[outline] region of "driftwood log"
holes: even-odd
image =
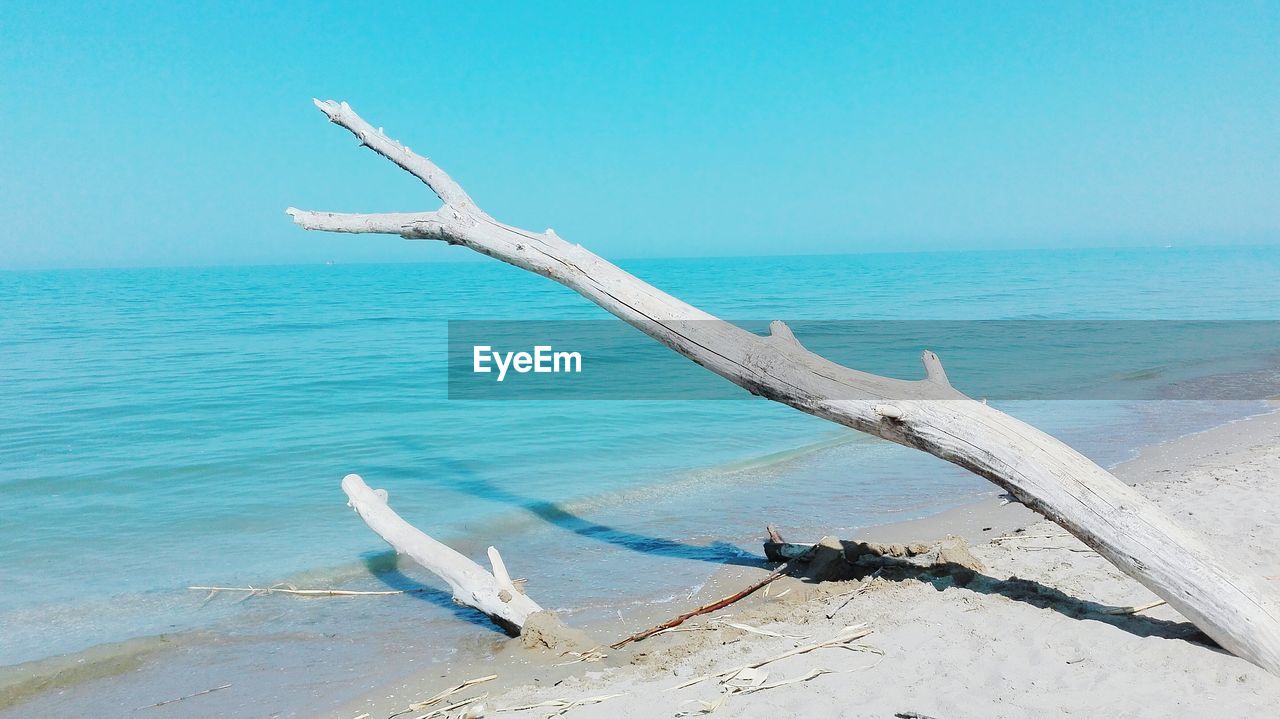
[[[488,549],[492,573],[448,546],[436,540],[407,522],[388,506],[387,491],[371,489],[359,475],[350,474],[343,479],[341,485],[349,500],[349,504],[368,526],[394,549],[443,579],[450,588],[456,601],[479,610],[509,632],[517,635],[533,614],[544,611],[538,604],[515,587],[497,550],[493,546]]]
[[[378,214],[347,214],[287,209],[295,223],[308,230],[398,235],[410,239],[432,239],[466,247],[561,283],[694,362],[756,394],[833,422],[938,456],[990,480],[1029,507],[1058,524],[1165,600],[1228,651],[1280,675],[1280,603],[1247,569],[1173,521],[1152,502],[1064,443],[953,388],[936,354],[924,352],[925,379],[914,381],[893,379],[846,368],[808,351],[782,322],[773,322],[770,336],[760,336],[719,319],[649,285],[580,246],[561,239],[551,229],[537,233],[504,224],[483,211],[457,183],[426,157],[416,154],[362,119],[344,102],[314,101],[330,120],[352,132],[362,144],[419,178],[444,202],[436,211]]]

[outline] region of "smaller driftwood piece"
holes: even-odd
[[[389,507],[387,490],[370,488],[358,474],[348,474],[340,484],[349,499],[348,503],[368,526],[399,554],[406,556],[444,581],[450,587],[455,602],[479,610],[512,635],[519,635],[532,615],[546,611],[514,585],[496,548],[488,547],[488,553],[493,569],[492,574],[470,559],[411,525]]]
[[[552,612],[544,609],[524,592],[511,578],[497,549],[491,546],[487,550],[492,572],[410,524],[389,507],[387,490],[370,488],[358,474],[349,474],[340,483],[348,498],[348,503],[368,526],[399,554],[405,556],[443,580],[449,586],[455,603],[479,610],[510,635],[520,637],[525,646],[535,649],[546,649],[559,653],[591,651],[598,646],[586,633],[567,626]]]

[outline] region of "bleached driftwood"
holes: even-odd
[[[316,105],[335,123],[351,131],[366,146],[422,180],[445,203],[439,210],[415,213],[349,214],[287,210],[295,222],[305,229],[343,232],[396,234],[409,239],[432,239],[460,245],[562,283],[675,351],[751,392],[846,426],[936,455],[992,481],[1030,508],[1051,519],[1160,596],[1226,649],[1280,675],[1280,606],[1251,573],[1174,522],[1152,502],[1064,443],[952,388],[936,354],[924,352],[925,380],[909,381],[877,376],[844,367],[808,351],[782,322],[773,322],[769,336],[759,336],[719,319],[657,289],[549,230],[539,233],[504,225],[479,208],[458,184],[427,158],[417,155],[367,123],[345,103],[316,101]]]
[[[533,613],[544,611],[536,602],[515,588],[496,549],[490,546],[488,552],[495,570],[492,574],[468,558],[409,524],[388,506],[386,491],[370,489],[359,475],[349,474],[342,481],[342,488],[349,498],[349,504],[373,531],[394,549],[443,579],[449,586],[456,601],[479,610],[509,631],[518,633]]]

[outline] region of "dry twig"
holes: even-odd
[[[552,708],[557,709],[549,717],[561,715],[576,707],[597,703],[626,695],[623,693],[620,693],[572,700],[558,699],[545,701],[533,704],[495,709],[495,711],[521,711],[539,708]]]
[[[1058,539],[1070,536],[1065,534],[1040,534],[1036,535],[1026,534],[1013,534],[993,538],[990,541],[991,544],[1000,544],[1008,541],[1030,539]]]
[[[714,674],[703,675],[671,688],[666,691],[682,689],[699,683],[708,679],[726,677],[736,675],[745,669],[757,669],[768,664],[787,658],[819,649],[831,647],[837,647],[849,649],[855,651],[866,651],[882,654],[880,650],[868,646],[850,644],[855,640],[864,637],[874,631],[863,624],[846,627],[835,638],[811,644],[800,646],[771,657],[739,667]]]
[[[1143,604],[1126,607],[1118,607],[1105,610],[1102,613],[1110,615],[1126,615],[1138,613],[1146,610],[1166,604],[1165,600],[1157,600]]]
[[[405,714],[424,709],[445,699],[471,686],[497,679],[496,673],[485,676],[467,680],[450,688],[444,690],[424,700],[410,704],[407,708],[390,715],[389,719]],[[463,703],[467,703],[476,699],[476,697]]]
[[[600,661],[609,656],[598,648],[594,648],[583,652],[571,651],[563,652],[561,656],[574,657],[568,661],[559,663],[554,666],[565,666],[581,662],[595,662]]]
[[[414,719],[434,719],[445,716],[452,711],[482,701],[488,697],[488,693],[484,693],[443,707],[438,708],[420,716],[414,717]]]
[[[301,596],[383,596],[427,592],[432,590],[428,588],[416,588],[397,590],[363,591],[331,589],[298,589],[290,585],[274,585],[270,587],[261,588],[251,587],[189,586],[188,590],[210,591],[205,603],[218,592],[244,592],[249,594],[246,598],[254,596],[264,596],[272,594],[283,594]]]
[[[867,590],[870,586],[872,581],[882,573],[883,568],[878,569],[869,576],[861,581],[855,588],[844,594],[840,595],[836,595],[833,599],[848,595],[848,597],[841,605],[829,613],[825,616],[829,620],[833,619],[835,615],[851,602],[854,598]]]
[[[163,701],[153,704],[138,708],[139,710],[153,708],[162,706],[186,700],[198,696],[209,694],[232,686],[231,682],[215,687],[173,699]]]
[[[785,575],[794,563],[808,561],[815,551],[811,548],[806,554],[782,565],[767,576],[738,592],[687,612],[659,625],[632,635],[610,646],[614,649],[619,649],[632,642],[639,641],[658,633],[675,627],[694,617],[717,610],[741,600]]]
[[[793,684],[805,682],[824,674],[835,673],[831,670],[823,668],[813,668],[804,675],[767,684],[737,690],[737,693],[752,693],[771,689]]]

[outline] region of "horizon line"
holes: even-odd
[[[613,263],[692,260],[722,260],[784,258],[875,256],[884,255],[940,255],[1085,251],[1184,250],[1231,249],[1280,249],[1280,241],[1176,244],[1167,242],[1155,244],[1062,246],[964,248],[883,250],[873,249],[856,251],[723,255],[719,254],[700,255],[633,256],[602,259]],[[262,262],[213,262],[202,264],[75,265],[18,267],[0,267],[0,272],[11,273],[77,271],[192,269],[325,266],[331,265],[354,266],[405,265],[429,264],[434,265],[455,265],[485,263],[487,257],[461,256],[457,259],[431,259],[364,261],[340,262],[335,260]]]

